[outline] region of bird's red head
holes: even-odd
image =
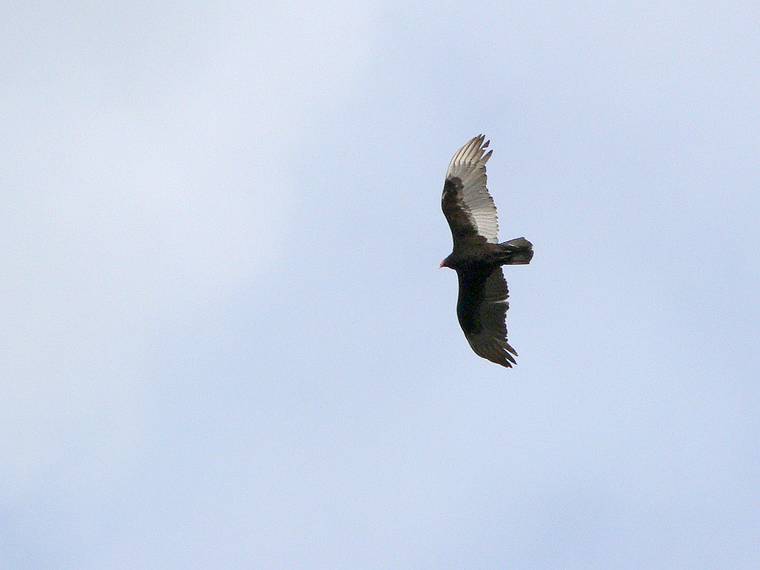
[[[448,258],[444,259],[440,262],[439,268],[442,268],[449,267],[448,262],[447,264]]]

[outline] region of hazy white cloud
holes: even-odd
[[[95,469],[87,460],[94,456],[116,470],[145,435],[141,419],[151,347],[179,319],[243,287],[254,287],[257,276],[269,270],[288,238],[298,231],[293,222],[299,201],[289,162],[298,150],[303,117],[340,98],[352,87],[368,44],[368,13],[350,4],[319,6],[298,3],[254,6],[244,3],[213,7],[204,4],[50,5],[7,9],[3,98],[5,121],[3,184],[8,198],[0,216],[3,274],[2,295],[3,395],[0,411],[7,425],[0,440],[5,476],[2,497],[20,499],[53,472]]]

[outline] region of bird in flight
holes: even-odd
[[[498,239],[498,219],[495,204],[487,189],[486,165],[493,151],[486,152],[489,143],[482,134],[470,140],[455,153],[448,167],[442,197],[442,209],[450,227],[453,239],[453,252],[441,262],[440,267],[449,267],[457,272],[459,284],[457,314],[460,325],[473,351],[481,357],[508,368],[515,364],[517,353],[507,340],[506,314],[509,307],[507,283],[500,266],[529,264],[533,256],[532,244],[523,237],[500,243]]]

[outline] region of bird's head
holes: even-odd
[[[448,262],[449,260],[449,258],[447,257],[440,262],[439,268],[450,268],[450,266]]]

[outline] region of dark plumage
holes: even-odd
[[[507,342],[506,313],[509,307],[507,285],[500,265],[529,264],[533,256],[532,243],[521,237],[502,243],[498,242],[498,222],[495,204],[487,189],[486,164],[493,152],[485,150],[490,143],[481,135],[472,139],[456,152],[449,165],[442,195],[442,209],[451,229],[453,240],[453,252],[441,262],[441,267],[448,267],[457,271],[459,283],[457,314],[459,322],[470,345],[476,354],[502,366],[511,367],[517,354],[513,347]]]

